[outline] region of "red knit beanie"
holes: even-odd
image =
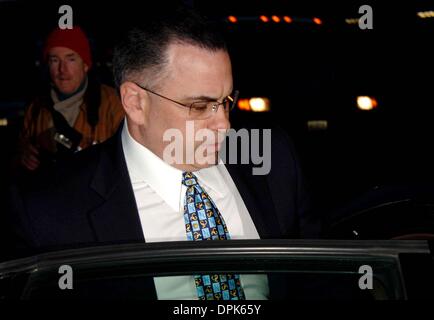
[[[87,37],[80,27],[74,25],[73,29],[63,29],[57,28],[50,33],[45,43],[43,51],[43,56],[45,61],[47,60],[48,52],[51,48],[56,47],[65,47],[70,49],[74,51],[80,55],[80,56],[90,69],[92,62],[89,42]]]

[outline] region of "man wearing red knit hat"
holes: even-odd
[[[27,108],[19,145],[19,163],[28,170],[32,171],[38,168],[43,160],[55,160],[60,157],[66,156],[97,143],[104,141],[115,133],[124,116],[124,112],[120,101],[113,88],[99,83],[87,76],[92,64],[91,52],[88,39],[80,27],[76,26],[71,29],[55,29],[49,34],[43,49],[43,60],[47,63],[51,82],[49,88],[34,100],[31,105]]]
[[[88,71],[91,67],[92,63],[89,42],[80,27],[74,27],[76,28],[63,30],[59,29],[54,30],[49,36],[44,47],[43,55],[44,61],[48,60],[51,78],[56,87],[62,94],[69,95],[75,92],[82,85]],[[60,68],[59,63],[59,57],[63,57],[67,58],[65,68]]]

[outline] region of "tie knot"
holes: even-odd
[[[195,175],[191,172],[183,172],[183,175],[182,184],[188,187],[191,186],[193,186],[197,184],[197,179]]]

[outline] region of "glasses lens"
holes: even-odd
[[[208,117],[211,112],[212,114],[212,104],[214,103],[208,102],[195,102],[191,105],[190,110],[190,117],[196,119],[203,119]]]
[[[211,101],[195,102],[190,106],[189,115],[191,118],[200,120],[209,118],[215,114],[221,104],[224,109],[226,113],[228,113],[233,110],[237,102],[239,93],[238,91],[234,91],[234,94],[229,96],[222,101],[224,102]]]

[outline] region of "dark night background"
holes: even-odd
[[[266,127],[269,120],[277,122],[289,132],[301,157],[305,173],[310,183],[317,207],[330,219],[335,209],[353,205],[355,199],[369,191],[388,186],[402,186],[411,192],[422,186],[430,187],[434,180],[432,148],[433,144],[434,128],[431,110],[434,106],[433,92],[434,55],[433,44],[434,19],[419,19],[417,11],[434,10],[434,1],[404,1],[400,2],[360,0],[338,1],[194,1],[184,1],[223,23],[233,61],[235,85],[241,92],[241,97],[264,96],[271,100],[271,112],[266,114],[253,114],[235,110],[234,122],[241,120],[254,121]],[[140,19],[145,19],[155,4],[151,1],[124,1],[111,2],[93,1],[70,1],[66,2],[40,1],[0,1],[0,118],[7,118],[9,125],[0,127],[0,141],[2,148],[0,163],[2,189],[6,186],[9,161],[26,104],[36,92],[44,73],[40,60],[40,51],[45,35],[59,20],[58,7],[63,4],[72,5],[74,12],[74,22],[83,26],[91,39],[93,49],[96,73],[103,82],[111,83],[110,65],[111,47],[122,29]],[[358,8],[365,3],[373,7],[374,30],[361,30],[355,25],[345,24],[345,18],[359,18]],[[261,14],[323,19],[322,26],[306,21],[295,21],[291,24],[262,23],[257,18]],[[356,99],[360,95],[374,96],[378,101],[378,108],[369,112],[357,110]],[[308,130],[308,120],[328,120],[327,130]],[[227,15],[242,17],[254,17],[255,21],[243,21],[233,24],[227,22]],[[411,210],[404,213],[411,219]]]

